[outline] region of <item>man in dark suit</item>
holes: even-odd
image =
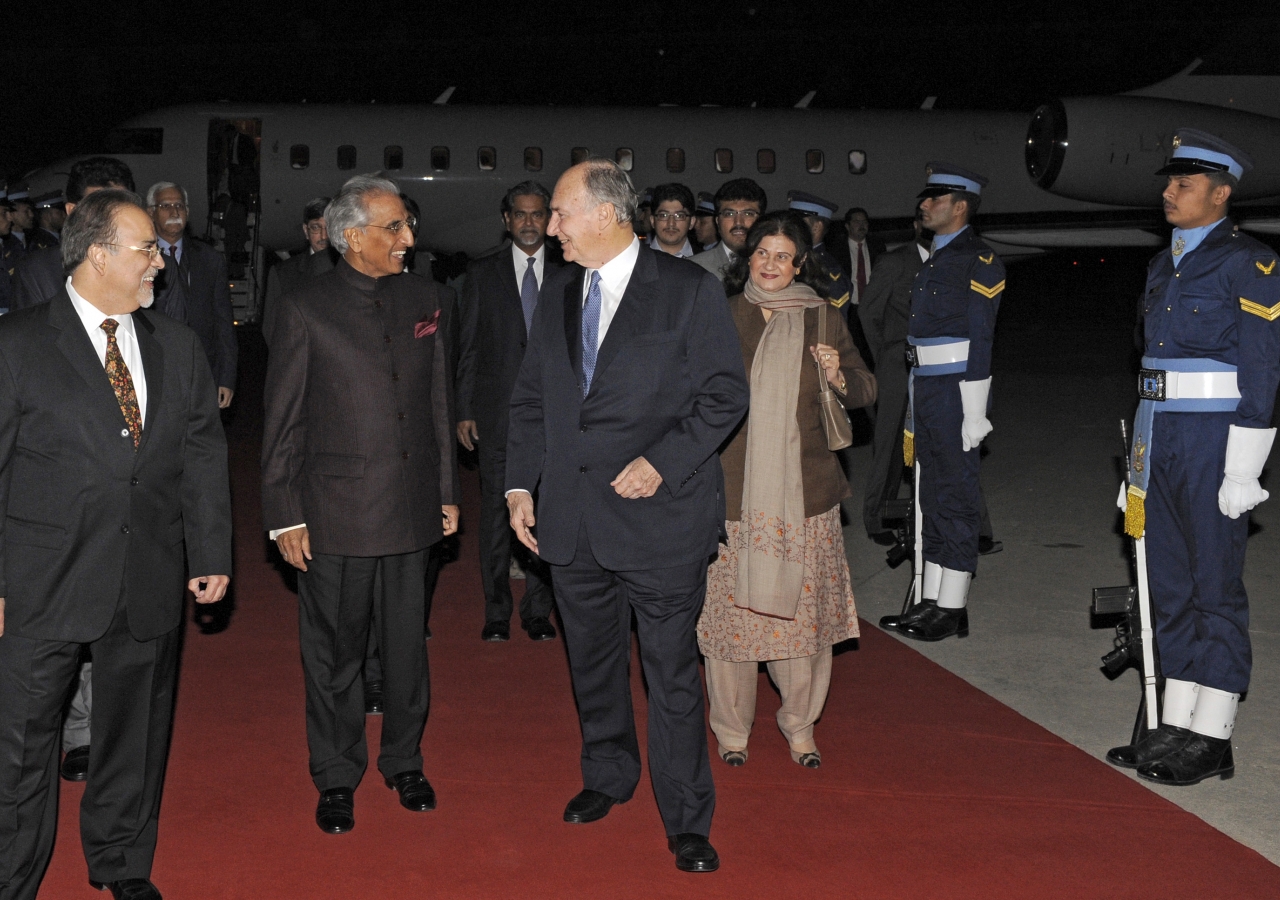
[[[510,397],[523,358],[541,284],[561,266],[549,258],[545,241],[549,216],[550,193],[541,185],[529,180],[509,189],[502,202],[502,220],[511,239],[510,244],[472,264],[466,277],[460,312],[460,353],[457,372],[458,440],[470,451],[478,444],[482,502],[479,526],[480,561],[485,604],[485,623],[481,636],[486,641],[508,641],[513,602],[508,573],[512,547],[504,490]],[[557,634],[550,621],[553,597],[549,574],[544,563],[535,557],[521,560],[527,578],[520,610],[522,626],[533,640],[552,640]]]
[[[18,263],[14,276],[12,309],[19,309],[49,301],[60,292],[66,281],[60,249],[51,248],[26,254]],[[64,195],[66,215],[70,215],[78,203],[94,191],[111,188],[135,191],[134,180],[130,169],[126,164],[112,157],[91,157],[77,162],[71,166]]]
[[[705,595],[708,561],[715,555],[725,516],[718,448],[747,410],[748,387],[736,333],[721,283],[700,267],[641,245],[631,227],[637,198],[627,173],[610,160],[591,160],[569,169],[556,184],[549,233],[560,236],[568,266],[547,279],[542,290],[528,348],[512,395],[506,469],[511,525],[521,542],[551,564],[583,734],[583,790],[569,802],[563,818],[570,823],[592,822],[632,796],[639,780],[640,762],[628,675],[631,616],[635,614],[649,694],[648,762],[657,801],[679,869],[704,873],[718,869],[719,858],[708,839],[716,794],[709,765],[695,628]],[[539,491],[535,538],[534,492]]]
[[[222,253],[185,234],[189,213],[187,193],[181,186],[170,182],[159,182],[149,187],[146,198],[167,265],[156,285],[156,308],[195,331],[204,347],[218,390],[219,408],[226,408],[230,405],[236,385],[238,346],[234,331],[234,315],[231,303],[226,260]]]
[[[216,393],[195,334],[162,316],[138,310],[149,304],[159,260],[152,223],[136,194],[102,191],[80,204],[66,225],[62,250],[72,280],[52,301],[0,318],[0,508],[0,597],[0,785],[8,812],[0,821],[0,898],[34,898],[50,856],[56,825],[57,742],[63,704],[77,672],[82,644],[91,647],[94,659],[94,743],[81,810],[81,834],[91,884],[128,900],[159,900],[150,878],[172,710],[184,586],[202,603],[214,603],[225,594],[231,565],[231,518],[225,440],[216,404]]]
[[[280,298],[308,279],[332,270],[337,260],[337,253],[330,246],[326,225],[325,210],[331,198],[327,197],[317,197],[306,204],[303,211],[303,233],[307,243],[305,247],[292,255],[286,260],[275,265],[268,273],[261,330],[265,341],[270,346],[274,332]]]
[[[887,545],[894,542],[894,534],[885,528],[881,513],[885,502],[896,497],[904,469],[902,443],[908,393],[908,378],[905,354],[910,310],[911,288],[916,275],[928,257],[933,233],[923,227],[918,206],[913,223],[914,239],[880,257],[857,307],[857,315],[873,355],[878,391],[872,461],[864,493],[863,519],[867,534],[879,543]]]
[[[348,181],[327,210],[330,238],[343,257],[337,267],[283,296],[266,379],[262,472],[263,521],[286,561],[301,571],[298,577],[310,771],[320,795],[316,824],[328,833],[344,833],[354,827],[354,791],[367,765],[363,672],[371,622],[377,628],[385,704],[378,768],[405,808],[419,812],[436,808],[435,792],[424,776],[420,742],[429,704],[429,683],[424,632],[424,580],[428,548],[456,530],[459,492],[447,346],[435,283],[402,273],[415,224],[390,180],[359,175]]]

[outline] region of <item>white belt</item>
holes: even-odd
[[[968,359],[969,339],[950,343],[933,345],[914,345],[917,360],[921,367],[926,366],[941,365],[965,361]]]
[[[1165,400],[1188,399],[1219,399],[1240,398],[1235,372],[1182,372],[1166,370]]]

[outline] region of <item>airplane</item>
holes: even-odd
[[[223,247],[236,209],[243,227],[233,230],[232,255],[244,257],[243,276],[232,283],[238,322],[256,319],[267,250],[283,251],[300,243],[301,209],[314,196],[333,195],[352,174],[376,171],[394,180],[420,207],[419,245],[443,253],[482,254],[500,242],[499,202],[510,185],[532,178],[550,187],[567,167],[590,156],[609,156],[629,172],[638,188],[674,180],[709,191],[732,177],[752,177],[766,190],[772,207],[781,206],[789,189],[801,189],[869,212],[875,231],[905,231],[929,160],[946,159],[989,175],[979,218],[985,239],[1007,258],[1066,247],[1156,246],[1163,240],[1158,201],[1162,180],[1152,174],[1164,163],[1175,127],[1199,126],[1249,149],[1258,164],[1234,196],[1242,228],[1280,235],[1280,76],[1200,75],[1199,60],[1165,81],[1124,95],[1057,99],[1038,108],[1028,122],[1025,112],[937,111],[930,99],[918,110],[820,110],[807,108],[811,94],[793,109],[738,108],[474,107],[448,105],[452,88],[430,105],[363,105],[197,103],[161,108],[113,129],[100,151],[129,163],[140,191],[158,180],[178,182],[189,189],[193,227]],[[62,189],[72,157],[33,172],[26,180],[33,193]]]

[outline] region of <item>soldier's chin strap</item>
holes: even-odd
[[[1268,499],[1269,493],[1261,487],[1258,481],[1271,449],[1276,433],[1276,428],[1264,429],[1242,427],[1232,424],[1229,431],[1224,469],[1224,477],[1218,495],[1218,505],[1222,514],[1235,519]]]

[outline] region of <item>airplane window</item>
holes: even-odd
[[[716,171],[719,173],[730,173],[733,169],[733,158],[732,149],[716,149],[714,156]]]
[[[290,151],[290,164],[293,169],[306,169],[309,165],[309,146],[305,144],[296,144],[291,146]]]
[[[111,154],[162,154],[164,128],[120,128],[110,131],[106,137],[104,152]]]
[[[773,174],[776,170],[776,157],[775,152],[771,149],[760,149],[757,153],[757,164],[758,172],[762,174]]]
[[[865,151],[857,150],[851,150],[848,155],[849,165],[849,170],[851,174],[860,175],[865,174],[867,169],[867,156]]]
[[[450,155],[448,146],[434,146],[431,151],[431,165],[433,170],[440,171],[444,171],[448,169],[450,164]]]
[[[818,174],[823,172],[824,168],[824,154],[822,150],[808,150],[806,153],[806,169],[811,174]]]
[[[587,160],[590,156],[590,152],[589,148],[583,147],[574,147],[571,152],[571,165],[576,165]]]
[[[632,149],[628,148],[617,148],[615,155],[615,160],[624,171],[632,171],[634,162],[634,155]]]
[[[404,155],[402,147],[397,145],[389,145],[384,148],[384,159],[383,168],[389,170],[398,170],[404,168]]]
[[[496,169],[496,151],[494,147],[490,146],[483,146],[478,149],[478,165],[481,170],[490,171]]]
[[[685,151],[681,148],[669,148],[666,155],[666,163],[668,171],[674,173],[684,172],[685,166]]]
[[[356,168],[357,155],[355,146],[351,145],[343,145],[338,147],[337,152],[337,165],[340,170],[349,170]]]
[[[524,164],[527,171],[537,172],[542,170],[543,163],[542,158],[542,149],[538,147],[526,147],[524,153]]]

